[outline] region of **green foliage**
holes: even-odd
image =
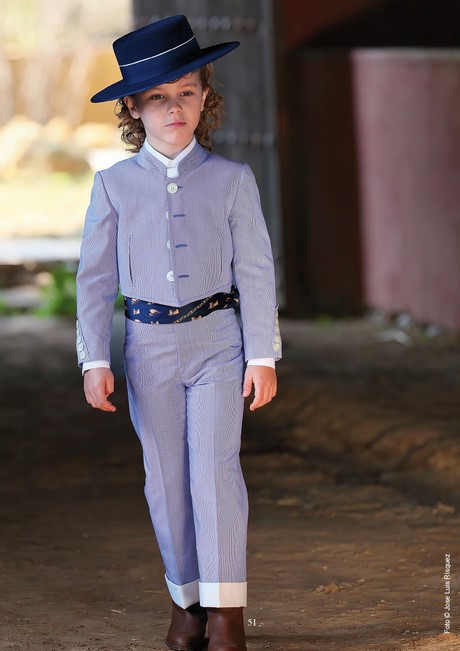
[[[21,310],[15,307],[12,307],[7,303],[3,300],[0,300],[0,316],[12,316],[16,315],[21,314]]]
[[[75,317],[76,313],[76,266],[73,264],[62,264],[54,267],[50,272],[52,279],[50,283],[43,288],[43,302],[41,306],[35,310],[35,314],[41,316],[70,316]],[[115,306],[116,309],[123,307],[123,298],[119,293]]]
[[[54,267],[50,272],[52,279],[50,283],[43,288],[43,304],[34,313],[41,316],[49,316],[53,315],[66,316],[75,316],[76,312],[76,288],[75,279],[76,269],[74,265],[67,264],[63,264]]]
[[[331,327],[335,324],[336,320],[331,315],[327,314],[319,314],[315,319],[315,321],[318,325],[326,328]]]

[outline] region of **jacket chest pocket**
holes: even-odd
[[[194,278],[201,278],[200,287],[202,282],[212,285],[216,282],[220,281],[223,269],[223,256],[224,228],[206,224],[199,229],[197,224],[193,224],[192,228],[184,234],[184,239],[187,243],[187,249],[178,249],[176,256],[176,263],[181,259],[181,255],[180,251],[187,251],[188,261],[189,267]]]

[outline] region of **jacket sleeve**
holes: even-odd
[[[117,236],[118,218],[108,196],[100,173],[96,173],[90,203],[87,211],[83,233],[79,266],[77,274],[77,356],[80,367],[84,362],[100,360],[110,361],[110,344],[114,306],[118,293]]]
[[[242,170],[239,184],[229,220],[233,243],[233,274],[240,296],[240,305],[245,355],[246,360],[254,358],[271,358],[280,359],[282,355],[277,309],[274,268],[271,245],[264,217],[262,213],[259,193],[254,175],[249,166],[245,164]]]

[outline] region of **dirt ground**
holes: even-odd
[[[403,332],[388,324],[364,320],[323,323],[283,321],[285,359],[278,364],[280,391],[272,405],[245,418],[242,456],[250,497],[250,525],[248,555],[249,603],[245,613],[249,650],[317,651],[423,651],[460,649],[460,342],[445,333],[430,339],[418,331]],[[170,606],[163,579],[163,570],[144,502],[140,448],[129,423],[123,379],[119,377],[116,395],[117,414],[93,412],[85,403],[73,351],[74,324],[68,320],[0,319],[2,431],[0,446],[1,516],[0,650],[151,651],[163,648]]]

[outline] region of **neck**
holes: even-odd
[[[147,138],[148,145],[154,150],[163,156],[171,160],[173,160],[176,158],[185,150],[191,145],[194,140],[193,138],[185,147],[181,147],[180,149],[175,149],[167,150],[162,147],[161,149],[156,147],[150,143]]]

